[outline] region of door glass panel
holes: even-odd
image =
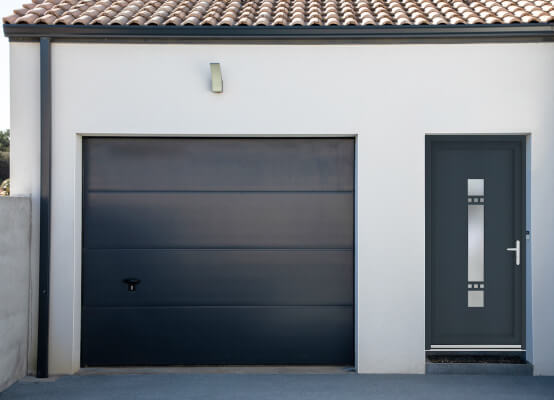
[[[470,204],[468,207],[468,282],[480,282],[484,281],[484,205]]]
[[[467,188],[468,228],[468,307],[484,307],[484,209],[485,205],[484,200],[484,179],[468,179],[467,182],[468,190]],[[482,290],[474,290],[478,288]]]
[[[484,196],[484,179],[468,179],[468,196]]]
[[[468,307],[472,308],[477,307],[484,307],[484,291],[482,290],[475,290],[471,291],[472,290],[468,291]]]

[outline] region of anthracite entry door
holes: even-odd
[[[329,364],[352,365],[354,357],[353,263],[354,139],[150,138],[86,138],[83,145],[83,254],[82,361],[83,366],[119,365],[250,364]]]
[[[524,217],[524,137],[518,136],[444,137],[427,137],[427,347],[433,349],[473,349],[516,349],[523,344],[523,309],[525,250]]]

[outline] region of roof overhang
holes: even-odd
[[[4,34],[11,40],[37,40],[44,36],[56,41],[114,41],[118,42],[134,41],[217,42],[312,42],[329,43],[338,42],[342,43],[367,42],[387,43],[464,42],[554,42],[554,24],[528,24],[461,25],[377,26],[316,26],[312,27],[300,26],[154,26],[84,25],[4,24]]]

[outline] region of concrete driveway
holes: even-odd
[[[451,400],[506,399],[523,400],[554,399],[554,377],[459,375],[359,375],[351,373],[284,374],[228,373],[147,373],[113,374],[86,374],[41,380],[26,378],[0,394],[0,400],[31,399],[51,400],[80,399],[101,400],[146,399],[197,399],[254,400],[277,399],[282,400],[295,399],[307,400],[392,399]]]

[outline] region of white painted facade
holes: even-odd
[[[80,350],[81,270],[81,138],[86,135],[177,136],[231,135],[242,136],[313,136],[340,135],[355,136],[357,149],[356,176],[356,366],[359,373],[425,373],[425,134],[528,134],[528,216],[527,225],[532,234],[528,244],[527,349],[537,375],[554,375],[554,211],[554,43],[501,44],[339,45],[288,45],[95,44],[54,42],[52,46],[53,120],[51,293],[49,366],[51,374],[70,374],[79,370]],[[12,194],[33,196],[33,298],[35,315],[37,298],[40,135],[39,96],[39,43],[11,43]],[[209,62],[221,62],[224,82],[224,94],[212,94],[210,88]],[[35,365],[35,353],[31,351],[29,365]],[[36,345],[36,324],[30,343]]]

